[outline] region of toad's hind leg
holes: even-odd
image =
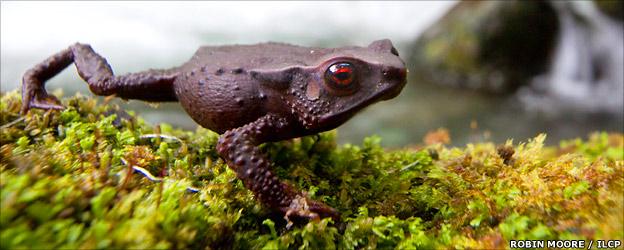
[[[79,74],[89,85],[90,90],[97,95],[110,95],[114,94],[122,98],[159,102],[166,101],[177,101],[173,87],[173,83],[177,74],[174,69],[166,70],[152,70],[119,76],[114,76],[109,64],[87,44],[76,43],[68,48],[48,58],[26,72],[23,77],[22,88],[22,105],[21,112],[26,113],[30,108],[53,109],[63,109],[60,103],[55,97],[48,95],[45,89],[45,82],[60,72],[73,62]]]
[[[310,199],[305,193],[296,190],[291,185],[280,182],[278,177],[269,168],[269,160],[260,150],[257,146],[263,143],[284,138],[293,138],[288,135],[294,130],[286,118],[268,114],[255,121],[241,127],[229,130],[220,137],[217,146],[217,150],[230,168],[236,172],[238,178],[242,180],[245,186],[252,191],[261,202],[270,207],[283,213],[290,226],[292,218],[301,219],[315,219],[331,217],[337,222],[340,217],[336,210],[321,202]]]

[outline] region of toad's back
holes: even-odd
[[[176,95],[181,104],[196,122],[205,127],[220,133],[246,124],[267,113],[267,105],[275,101],[273,93],[269,90],[262,87],[260,83],[249,74],[254,70],[278,69],[295,65],[303,66],[312,64],[321,56],[329,51],[327,49],[311,48],[278,43],[264,43],[253,45],[210,46],[201,47],[190,60],[179,68],[179,74],[174,84]]]
[[[200,47],[191,59],[181,67],[186,71],[202,67],[220,69],[224,70],[241,68],[244,70],[258,69],[277,68],[295,65],[309,65],[319,58],[320,55],[329,51],[327,49],[321,48],[304,47],[288,44],[271,42],[252,45],[205,46]]]

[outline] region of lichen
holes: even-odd
[[[0,249],[33,248],[98,248],[181,249],[194,248],[276,249],[435,248],[505,248],[511,239],[623,239],[624,189],[624,134],[599,132],[583,140],[577,139],[561,142],[559,146],[544,146],[545,134],[526,142],[497,145],[490,143],[469,144],[461,148],[449,147],[439,143],[391,150],[380,147],[381,138],[373,136],[365,139],[361,145],[337,145],[334,131],[287,141],[265,144],[261,147],[274,164],[273,168],[280,178],[339,210],[342,216],[341,222],[328,219],[300,223],[288,229],[281,215],[261,206],[218,156],[215,149],[218,134],[202,128],[192,131],[175,129],[166,124],[150,125],[137,116],[114,105],[98,104],[94,99],[78,96],[62,99],[67,109],[62,111],[34,110],[24,117],[18,114],[21,102],[17,92],[2,94],[0,102],[1,111],[0,184],[1,192]]]

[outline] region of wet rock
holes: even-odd
[[[559,29],[557,14],[548,2],[528,1],[462,1],[453,8],[439,21],[422,34],[414,44],[410,60],[413,72],[425,80],[437,83],[483,90],[495,93],[512,92],[521,86],[527,83],[529,79],[546,71],[556,42]]]
[[[611,17],[620,21],[624,21],[624,1],[618,0],[594,0],[594,2],[600,11],[601,11]]]

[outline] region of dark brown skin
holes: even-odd
[[[267,43],[252,45],[215,46],[200,48],[192,58],[182,66],[166,70],[151,70],[119,76],[115,76],[105,59],[93,51],[89,45],[77,43],[47,59],[26,72],[23,78],[22,95],[23,99],[22,114],[27,113],[30,108],[51,109],[64,109],[56,98],[47,94],[44,85],[46,81],[74,62],[79,74],[89,85],[91,91],[97,95],[114,95],[126,99],[137,99],[153,102],[178,101],[197,123],[222,135],[218,141],[217,150],[228,165],[264,205],[284,213],[286,220],[301,218],[317,219],[329,216],[338,221],[339,215],[336,210],[320,202],[311,199],[288,184],[282,182],[270,171],[270,162],[258,148],[261,143],[284,140],[309,135],[336,128],[366,106],[378,101],[392,98],[398,95],[406,83],[406,67],[389,40],[378,40],[365,47],[314,48],[275,43]]]

